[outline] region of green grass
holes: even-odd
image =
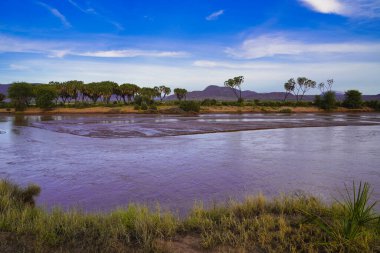
[[[208,250],[216,252],[374,252],[380,250],[380,219],[374,211],[375,203],[369,203],[370,189],[369,184],[360,184],[358,188],[354,187],[351,193],[348,189],[344,201],[327,204],[312,196],[282,196],[269,200],[262,195],[247,198],[241,202],[231,201],[205,209],[201,203],[196,204],[187,217],[181,218],[173,214],[161,211],[158,206],[153,212],[144,206],[132,205],[124,209],[118,209],[108,213],[87,213],[76,210],[65,211],[58,209],[47,211],[34,205],[34,197],[38,195],[40,189],[34,185],[23,188],[3,179],[0,183],[0,252],[174,252],[185,252],[190,249],[194,252]]]

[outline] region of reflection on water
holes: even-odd
[[[240,198],[245,195],[260,192],[272,196],[282,192],[303,191],[319,195],[328,199],[339,190],[343,190],[344,184],[356,180],[368,181],[375,187],[374,198],[380,199],[380,151],[378,147],[380,140],[380,125],[360,126],[354,125],[363,120],[375,123],[379,121],[379,114],[367,115],[320,115],[288,116],[288,122],[303,122],[302,118],[313,119],[317,122],[336,122],[337,118],[342,118],[354,126],[321,127],[317,128],[294,128],[196,135],[168,136],[156,138],[116,138],[118,133],[121,137],[126,124],[137,132],[143,129],[154,136],[164,128],[173,129],[178,124],[185,131],[204,129],[205,125],[193,123],[202,120],[232,120],[235,125],[241,116],[242,125],[247,120],[254,119],[255,115],[207,115],[199,117],[182,117],[115,116],[110,117],[90,116],[34,116],[20,117],[0,116],[0,128],[7,132],[0,135],[0,177],[12,179],[21,184],[32,182],[42,185],[43,192],[38,200],[40,204],[51,205],[58,204],[66,207],[79,205],[87,210],[105,210],[131,202],[152,203],[158,201],[165,207],[178,210],[182,212],[192,206],[195,200],[211,201],[216,200],[223,200],[229,197]],[[79,131],[87,133],[98,129],[108,132],[112,138],[89,138]],[[275,115],[268,115],[268,120],[264,122],[265,115],[256,115],[265,125],[279,122]],[[211,124],[206,127],[220,128],[221,126]],[[280,120],[285,120],[287,116],[279,115]]]

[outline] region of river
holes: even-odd
[[[349,185],[354,181],[368,181],[374,188],[373,199],[380,200],[380,114],[367,114],[300,114],[294,115],[272,114],[206,115],[186,117],[176,116],[164,116],[114,115],[18,116],[0,115],[0,178],[8,178],[20,184],[37,183],[43,188],[37,203],[49,208],[58,205],[65,208],[78,207],[88,211],[106,211],[132,202],[153,205],[159,202],[162,207],[183,213],[190,209],[196,200],[208,203],[224,201],[229,198],[241,199],[245,196],[261,192],[270,197],[283,193],[312,193],[328,201],[339,196],[339,192],[343,192],[345,183]]]

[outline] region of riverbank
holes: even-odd
[[[23,111],[17,112],[13,109],[8,109],[0,108],[0,114],[6,114],[43,115],[76,114],[172,114],[174,115],[187,114],[176,106],[165,106],[158,106],[157,110],[137,110],[132,106],[115,106],[109,107],[101,106],[82,108],[77,108],[59,107],[49,110],[45,110],[38,108],[28,108]],[[282,106],[278,107],[262,106],[201,106],[199,114],[221,114],[226,113],[230,114],[249,113],[346,113],[369,112],[374,112],[375,110],[368,107],[364,107],[360,109],[351,109],[340,107],[329,112],[327,112],[317,107],[296,107]]]
[[[8,181],[0,180],[0,252],[7,252],[348,252],[373,252],[380,249],[380,220],[369,206],[369,186],[364,184],[356,191],[358,199],[351,203],[347,202],[327,204],[312,196],[299,195],[295,196],[281,196],[268,201],[263,195],[247,198],[242,202],[230,201],[224,204],[216,205],[210,209],[204,209],[201,204],[197,204],[187,217],[181,218],[172,213],[163,211],[158,207],[154,212],[143,206],[133,205],[107,213],[85,213],[77,210],[65,211],[54,209],[48,212],[42,208],[34,206],[34,198],[40,193],[40,188],[34,184],[24,189]],[[347,197],[352,199],[353,192],[348,192]],[[358,208],[364,208],[362,213]]]

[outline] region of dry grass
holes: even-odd
[[[49,212],[33,206],[33,196],[30,200],[30,193],[38,193],[35,185],[23,189],[5,180],[0,182],[0,252],[205,252],[365,252],[380,251],[380,222],[375,213],[371,213],[371,222],[360,224],[358,236],[348,238],[343,242],[333,236],[315,221],[312,217],[317,217],[340,234],[343,230],[341,226],[351,214],[345,207],[338,203],[328,205],[311,196],[303,196],[291,197],[283,196],[270,200],[261,195],[249,197],[243,202],[230,201],[226,204],[207,209],[203,208],[202,204],[197,204],[188,216],[181,219],[170,213],[164,213],[158,208],[154,212],[143,206],[131,205],[125,209],[120,209],[107,213],[85,213],[77,210],[65,211],[55,209]],[[29,196],[26,201],[24,196]]]

